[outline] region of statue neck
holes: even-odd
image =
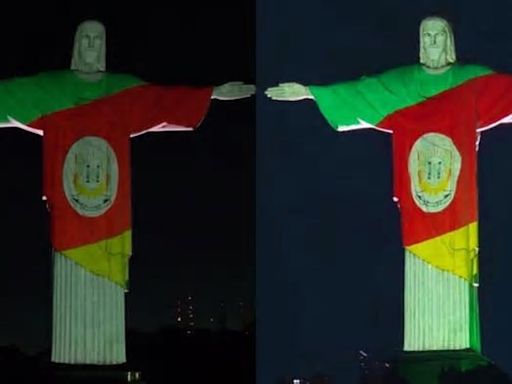
[[[76,76],[83,80],[90,82],[95,82],[99,81],[103,78],[104,74],[104,72],[87,72],[76,70],[74,72]]]
[[[447,65],[442,67],[436,68],[428,67],[424,65],[422,65],[423,70],[427,73],[433,75],[437,75],[442,74],[449,70],[452,66],[452,64],[447,64]]]

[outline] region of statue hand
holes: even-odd
[[[314,99],[311,93],[307,87],[303,85],[298,83],[291,82],[289,83],[281,83],[276,87],[268,88],[265,92],[266,95],[273,100],[284,101],[296,101],[308,99]]]
[[[225,100],[235,100],[249,97],[254,94],[256,89],[254,85],[250,84],[246,84],[242,82],[228,82],[228,83],[215,87],[212,95],[212,99]]]

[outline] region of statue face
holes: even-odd
[[[80,58],[85,65],[92,66],[96,65],[99,61],[104,42],[104,28],[99,24],[91,22],[83,25],[77,43],[79,45],[78,49]]]
[[[425,65],[431,68],[439,68],[444,67],[449,64],[448,55],[448,43],[450,36],[445,24],[442,20],[433,18],[425,21],[421,27],[421,49],[423,50]]]

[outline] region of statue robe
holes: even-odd
[[[507,96],[512,88],[512,77],[493,73],[485,67],[455,65],[442,74],[428,74],[418,65],[391,70],[378,76],[330,86],[311,86],[311,91],[321,111],[333,127],[340,131],[363,128],[375,128],[393,134],[393,160],[394,198],[399,207],[401,215],[402,238],[405,250],[404,350],[443,350],[473,348],[480,351],[477,290],[478,282],[478,227],[476,155],[479,133],[500,123],[512,121],[512,98]]]
[[[210,103],[212,88],[165,87],[146,84],[134,76],[106,73],[99,81],[89,82],[81,79],[73,71],[53,71],[31,77],[10,79],[0,82],[0,120],[9,121],[16,126],[43,135],[43,192],[50,211],[51,241],[54,251],[54,287],[52,361],[66,363],[99,364],[118,364],[126,361],[124,334],[124,293],[128,284],[128,264],[131,251],[130,137],[149,131],[192,130],[203,120]]]

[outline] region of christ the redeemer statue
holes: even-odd
[[[106,73],[106,35],[104,26],[100,22],[89,20],[79,25],[76,33],[70,70],[46,72],[30,77],[9,79],[0,82],[0,121],[7,122],[2,126],[15,126],[43,136],[44,198],[50,213],[51,241],[54,252],[52,362],[73,364],[120,364],[126,362],[124,315],[124,297],[128,282],[128,265],[131,252],[130,137],[144,133],[195,129],[200,124],[208,110],[211,99],[232,100],[252,96],[255,86],[234,82],[217,87],[160,86],[148,84],[132,75]]]
[[[512,121],[512,77],[495,73],[484,66],[456,64],[455,44],[451,27],[447,21],[438,17],[428,17],[420,25],[420,64],[393,69],[375,76],[363,77],[358,80],[323,86],[306,86],[296,83],[284,83],[268,89],[265,93],[274,100],[292,101],[312,99],[333,128],[341,132],[355,129],[372,128],[392,134],[393,145],[394,199],[400,209],[403,245],[405,249],[404,351],[475,349],[480,352],[480,338],[477,291],[478,277],[477,153],[480,133],[501,123]]]

